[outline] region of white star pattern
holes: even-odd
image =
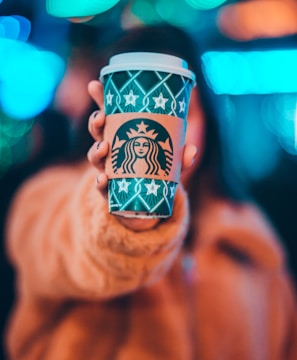
[[[131,105],[135,107],[136,105],[136,101],[138,97],[139,99],[139,95],[134,95],[133,90],[131,89],[128,95],[123,95],[126,101],[125,106]]]
[[[184,97],[182,101],[179,101],[180,109],[179,111],[180,113],[185,112],[185,107],[186,105]]]
[[[124,191],[126,193],[128,193],[128,188],[131,183],[132,182],[127,182],[126,179],[122,179],[122,180],[117,182],[117,183],[119,187],[119,192],[123,192]]]
[[[112,105],[114,94],[111,93],[109,89],[108,95],[107,93],[106,97],[107,105]]]
[[[147,189],[148,190],[146,195],[154,194],[152,195],[156,196],[159,194],[157,193],[159,188],[160,188],[160,185],[157,185],[153,179],[152,182],[149,184],[145,184],[145,185]]]
[[[164,98],[163,94],[161,92],[158,97],[153,97],[153,99],[155,103],[155,107],[154,107],[155,109],[160,107],[164,110],[165,110],[165,106],[167,101],[168,101],[168,98]]]

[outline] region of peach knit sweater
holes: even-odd
[[[297,324],[294,291],[286,274],[283,251],[274,234],[259,211],[250,205],[234,205],[222,200],[210,199],[204,201],[203,210],[196,219],[197,237],[192,254],[187,254],[182,246],[187,232],[189,215],[187,196],[183,189],[179,187],[172,218],[160,223],[155,229],[136,233],[121,225],[116,218],[108,213],[106,203],[95,187],[96,172],[85,163],[76,168],[64,166],[47,169],[27,182],[18,193],[11,209],[7,232],[7,247],[9,256],[16,269],[18,298],[6,334],[8,359],[19,360],[195,360],[297,360]]]

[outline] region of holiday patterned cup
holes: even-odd
[[[110,60],[108,65],[101,70],[100,78],[104,85],[104,95],[106,118],[105,132],[104,136],[110,145],[110,150],[106,160],[106,170],[108,177],[109,211],[114,214],[130,217],[147,218],[167,217],[171,216],[176,188],[180,178],[181,164],[186,128],[186,121],[191,91],[195,83],[195,74],[189,70],[186,62],[178,57],[164,54],[139,52],[137,53],[126,53],[113,56]]]

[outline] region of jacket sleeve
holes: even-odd
[[[42,172],[25,184],[15,198],[9,215],[7,230],[7,247],[8,255],[17,272],[20,291],[45,297],[93,299],[108,298],[127,293],[155,282],[169,269],[179,250],[186,233],[188,224],[188,203],[183,189],[179,188],[175,199],[173,216],[165,221],[161,221],[158,226],[153,229],[141,232],[133,232],[119,223],[116,217],[108,213],[106,202],[95,187],[96,171],[90,168],[80,171],[65,167],[56,167]]]

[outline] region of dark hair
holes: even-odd
[[[223,171],[223,155],[218,123],[215,115],[213,103],[213,97],[211,91],[207,85],[204,78],[201,65],[201,51],[198,45],[191,36],[182,29],[166,24],[137,27],[124,32],[106,48],[104,52],[99,54],[99,67],[106,65],[110,57],[119,53],[140,51],[143,52],[159,52],[177,56],[182,58],[187,61],[190,68],[196,75],[199,92],[199,100],[205,115],[205,146],[200,165],[193,176],[190,188],[192,203],[192,211],[199,205],[199,194],[201,190],[205,191],[209,189],[212,194],[223,197],[231,198],[234,200],[242,200],[245,196],[244,192],[237,186],[236,182],[231,185],[231,177]],[[202,188],[201,183],[203,183],[203,190]]]

